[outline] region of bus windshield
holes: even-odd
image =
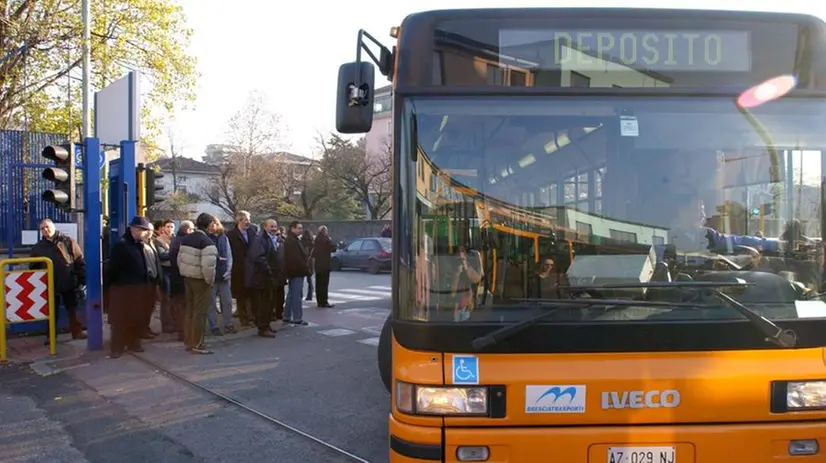
[[[688,281],[745,281],[750,286],[730,290],[730,295],[770,319],[826,317],[826,303],[812,304],[812,295],[822,290],[821,188],[826,150],[826,100],[783,98],[747,110],[738,106],[733,98],[709,97],[413,97],[404,99],[400,125],[416,142],[400,143],[401,159],[410,161],[416,170],[407,174],[416,187],[410,236],[415,257],[401,272],[400,284],[401,296],[399,317],[424,321],[502,322],[503,313],[518,314],[533,301],[578,298],[631,299],[678,302],[675,306],[624,305],[562,310],[546,322],[589,322],[634,320],[739,319],[743,316],[706,292],[682,289],[592,289],[600,284]]]

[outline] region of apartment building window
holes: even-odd
[[[665,244],[665,240],[664,237],[654,235],[653,237],[652,235],[652,244],[655,245],[663,245]]]
[[[606,167],[604,166],[595,171],[593,176],[594,188],[594,207],[593,211],[594,213],[602,215],[602,189],[603,185],[604,177],[606,173]]]
[[[618,230],[613,229],[609,229],[610,237],[614,240],[625,242],[633,243],[637,243],[637,237],[636,233],[634,233]]]
[[[571,70],[570,83],[570,87],[583,87],[585,88],[590,87],[591,78]]]
[[[389,94],[383,94],[381,95],[377,95],[374,101],[374,113],[380,113],[390,111],[391,107],[391,100],[392,96]]]
[[[583,235],[590,235],[593,233],[592,230],[592,225],[584,222],[576,221],[576,229],[578,234]]]

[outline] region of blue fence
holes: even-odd
[[[22,247],[22,230],[37,230],[39,221],[45,218],[51,218],[55,223],[72,221],[71,214],[59,210],[53,205],[42,200],[41,195],[51,184],[40,176],[45,162],[40,153],[47,145],[67,143],[68,137],[64,134],[59,134],[17,131],[0,131],[0,240],[4,253]]]

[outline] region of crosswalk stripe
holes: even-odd
[[[354,295],[346,294],[335,292],[330,292],[328,297],[335,298],[341,298],[351,300],[358,300],[362,301],[379,300],[383,298],[378,297],[358,295]]]
[[[324,335],[334,337],[350,335],[355,333],[354,331],[346,329],[340,328],[336,328],[338,329],[333,329],[321,331],[318,331],[318,333]]]
[[[377,347],[379,343],[379,337],[371,337],[373,338],[369,338],[358,340],[357,342],[368,345],[372,346]]]
[[[379,335],[380,335],[382,330],[382,326],[372,326],[370,327],[365,327],[360,330],[362,331],[370,334]]]
[[[369,286],[368,289],[372,289],[388,291],[392,291],[392,288],[388,286]]]
[[[354,301],[350,301],[338,299],[328,299],[329,304],[343,304],[348,303]],[[316,300],[310,301],[304,300],[302,303],[303,307],[315,307],[317,304]]]
[[[388,292],[382,291],[375,291],[359,289],[345,289],[340,291],[347,291],[347,292],[363,294],[367,295],[382,296],[388,298],[392,295]]]

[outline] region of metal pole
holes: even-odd
[[[85,218],[83,232],[85,238],[84,245],[84,256],[87,263],[86,268],[86,304],[85,311],[87,326],[87,348],[94,351],[103,349],[103,312],[102,289],[101,228],[101,202],[100,171],[96,154],[100,152],[99,140],[92,138],[85,138],[85,143],[83,161],[84,176],[83,191]]]
[[[92,136],[91,129],[90,88],[91,84],[90,80],[91,68],[91,41],[90,36],[91,14],[91,0],[82,0],[83,41],[82,47],[83,55],[82,97],[82,135],[84,139]],[[96,165],[96,160],[92,163]]]
[[[146,189],[145,185],[146,173],[146,166],[142,163],[138,163],[136,169],[136,187],[137,209],[137,215],[144,217],[146,216]]]

